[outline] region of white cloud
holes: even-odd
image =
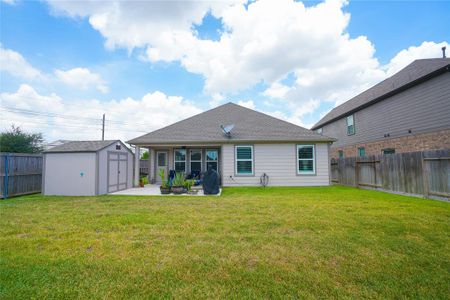
[[[15,93],[0,93],[0,100],[2,104],[1,110],[2,114],[1,123],[2,130],[7,129],[13,123],[28,131],[37,132],[43,132],[47,141],[62,139],[76,140],[101,139],[101,114],[106,113],[106,125],[105,138],[127,140],[154,130],[201,112],[201,110],[192,103],[180,97],[167,95],[158,91],[144,95],[141,99],[126,98],[118,100],[100,101],[94,99],[88,100],[66,100],[54,94],[48,95],[41,95],[31,86],[23,84]]]
[[[90,87],[94,87],[98,90],[103,93],[108,93],[109,89],[105,81],[101,77],[98,73],[92,73],[89,69],[85,68],[74,68],[66,71],[60,70],[55,70],[54,74],[55,74],[56,78],[65,84],[79,89],[86,90],[90,88]]]
[[[339,102],[384,78],[385,74],[376,58],[374,45],[364,36],[351,38],[346,31],[351,16],[343,10],[347,1],[331,0],[306,8],[303,3],[290,0],[273,1],[261,0],[244,5],[240,2],[139,2],[129,3],[117,1],[112,3],[85,2],[81,3],[50,1],[51,7],[58,13],[63,13],[70,16],[87,17],[92,26],[105,37],[107,47],[122,47],[127,49],[144,48],[148,61],[179,61],[184,68],[190,72],[202,75],[205,79],[204,91],[212,97],[211,106],[219,105],[227,95],[251,88],[255,84],[263,82],[270,87],[262,93],[265,97],[278,98],[285,108],[295,111],[300,107],[302,111],[310,112],[321,101]],[[193,24],[199,24],[208,12],[221,19],[224,28],[218,41],[199,39],[193,28]],[[293,83],[284,84],[283,80],[289,73],[294,75]]]
[[[7,72],[13,76],[28,80],[44,80],[48,83],[49,82],[59,81],[73,88],[84,90],[94,87],[95,88],[102,93],[107,93],[109,90],[107,83],[103,80],[99,74],[91,72],[89,69],[79,67],[64,71],[65,70],[55,70],[53,74],[47,74],[35,68],[29,63],[26,60],[21,54],[13,50],[0,47],[0,70],[3,72]]]
[[[432,58],[437,58],[442,57],[442,52],[441,48],[445,46],[450,51],[448,42],[442,42],[438,43],[425,41],[421,45],[417,46],[412,46],[399,52],[394,58],[392,58],[385,68],[387,70],[387,74],[390,76],[397,72],[406,66],[413,61],[417,59]]]
[[[131,50],[138,48],[150,62],[165,61],[178,61],[189,72],[202,75],[205,79],[204,92],[212,97],[210,105],[215,106],[223,102],[227,97],[262,83],[269,87],[261,95],[268,97],[284,111],[289,111],[286,118],[300,124],[303,117],[317,109],[322,101],[328,101],[337,105],[349,99],[395,72],[416,58],[429,57],[440,57],[441,43],[428,42],[403,50],[386,65],[381,65],[375,56],[375,46],[364,36],[352,37],[347,33],[351,15],[345,12],[346,0],[329,0],[309,7],[293,0],[261,0],[244,4],[239,0],[226,2],[184,1],[140,1],[136,2],[116,1],[109,2],[91,1],[48,1],[55,13],[77,18],[88,18],[90,25],[104,36],[106,47],[111,49],[119,47]],[[223,26],[219,40],[205,40],[199,38],[192,26],[201,24],[204,16],[209,13],[221,20]],[[289,84],[283,81],[289,74],[293,74]]]
[[[43,77],[42,73],[38,70],[32,67],[24,58],[21,54],[10,49],[3,48],[0,44],[0,70],[8,73],[14,76],[26,79],[38,79]]]
[[[240,102],[239,100],[237,104],[250,109],[255,109],[255,105],[253,101],[254,100],[243,101],[242,99]]]
[[[216,107],[223,103],[223,102],[225,98],[222,94],[218,93],[216,93],[211,96],[211,100],[209,102],[210,107]]]
[[[287,86],[279,82],[275,82],[261,94],[268,97],[281,99],[285,97],[285,95],[289,92],[290,88]]]

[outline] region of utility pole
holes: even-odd
[[[105,114],[103,114],[102,123],[102,141],[104,141],[105,124]]]

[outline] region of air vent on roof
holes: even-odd
[[[220,125],[221,128],[224,133],[227,137],[231,137],[231,131],[234,127],[234,124],[229,124],[231,125],[225,125],[227,126]]]
[[[446,58],[446,52],[445,54],[446,48],[445,46],[441,48],[442,50],[443,59],[444,58]]]

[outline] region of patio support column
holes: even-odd
[[[154,172],[155,168],[155,152],[153,148],[149,147],[148,149],[149,153],[149,161],[148,163],[149,169],[148,173],[149,183],[154,183],[155,181],[155,176]]]
[[[134,179],[133,186],[135,186],[135,187],[139,186],[140,164],[140,148],[139,146],[135,146],[135,150],[134,165]]]

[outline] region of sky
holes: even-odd
[[[105,138],[128,140],[225,103],[233,102],[309,128],[333,108],[398,71],[416,59],[442,57],[441,47],[448,46],[450,38],[450,1],[321,1],[263,0],[246,2],[241,0],[220,1],[40,1],[0,0],[0,95],[1,131],[8,130],[12,124],[30,132],[42,132],[47,142],[59,139],[80,140],[101,139],[101,115],[106,114]]]

